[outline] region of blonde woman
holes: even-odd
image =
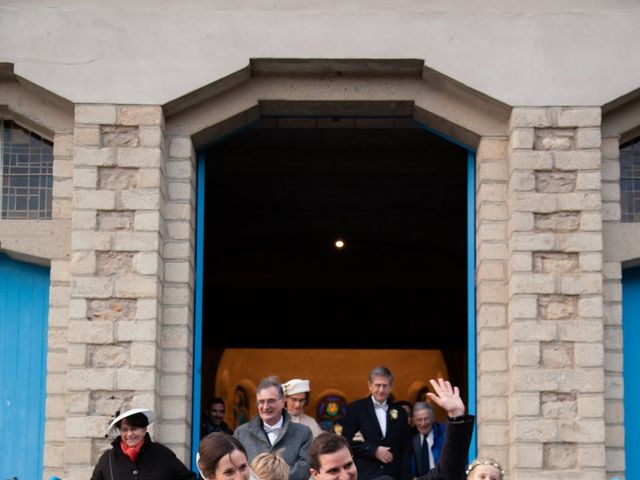
[[[289,476],[289,466],[283,458],[281,454],[281,450],[274,452],[266,452],[256,456],[251,463],[251,469],[258,480],[288,480]]]
[[[503,480],[504,472],[500,464],[492,458],[477,458],[468,467],[466,471],[467,476],[467,480]]]

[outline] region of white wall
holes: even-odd
[[[510,105],[600,105],[640,87],[640,0],[253,0],[0,0],[0,62],[14,62],[16,73],[74,102],[97,102],[162,104],[245,67],[251,57],[311,58],[420,58],[437,70]]]

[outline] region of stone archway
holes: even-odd
[[[168,191],[177,193],[170,201],[178,200],[181,218],[192,218],[187,238],[169,239],[170,249],[188,251],[197,240],[193,225],[194,211],[186,212],[187,206],[195,204],[196,151],[232,132],[247,126],[264,116],[366,116],[370,118],[396,116],[413,119],[455,142],[476,150],[476,191],[480,199],[489,200],[488,208],[479,210],[477,221],[487,226],[505,224],[496,202],[505,201],[499,192],[506,188],[506,144],[510,108],[428,68],[420,60],[294,60],[256,59],[239,72],[165,105],[166,131],[168,142],[167,173]],[[478,326],[478,336],[487,325],[492,336],[500,331],[490,320],[497,308],[504,312],[507,306],[493,294],[498,283],[504,288],[504,278],[498,281],[490,274],[476,306],[483,324]],[[495,238],[480,238],[477,247],[477,265],[481,265],[486,258],[492,261],[499,257]],[[192,284],[184,283],[182,288],[192,290]],[[483,397],[483,386],[479,387],[478,398]],[[488,417],[485,425],[490,426],[493,420]]]

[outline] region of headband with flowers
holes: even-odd
[[[501,466],[496,460],[490,459],[475,459],[467,468],[466,472],[465,472],[468,477],[474,469],[479,466],[483,465],[487,465],[491,466],[495,468],[499,471],[501,480],[504,476],[504,471]]]

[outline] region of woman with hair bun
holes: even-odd
[[[220,432],[216,432],[208,435],[201,440],[199,445],[196,459],[196,463],[201,477],[205,480],[250,480],[250,468],[245,448],[236,438],[228,434]]]

